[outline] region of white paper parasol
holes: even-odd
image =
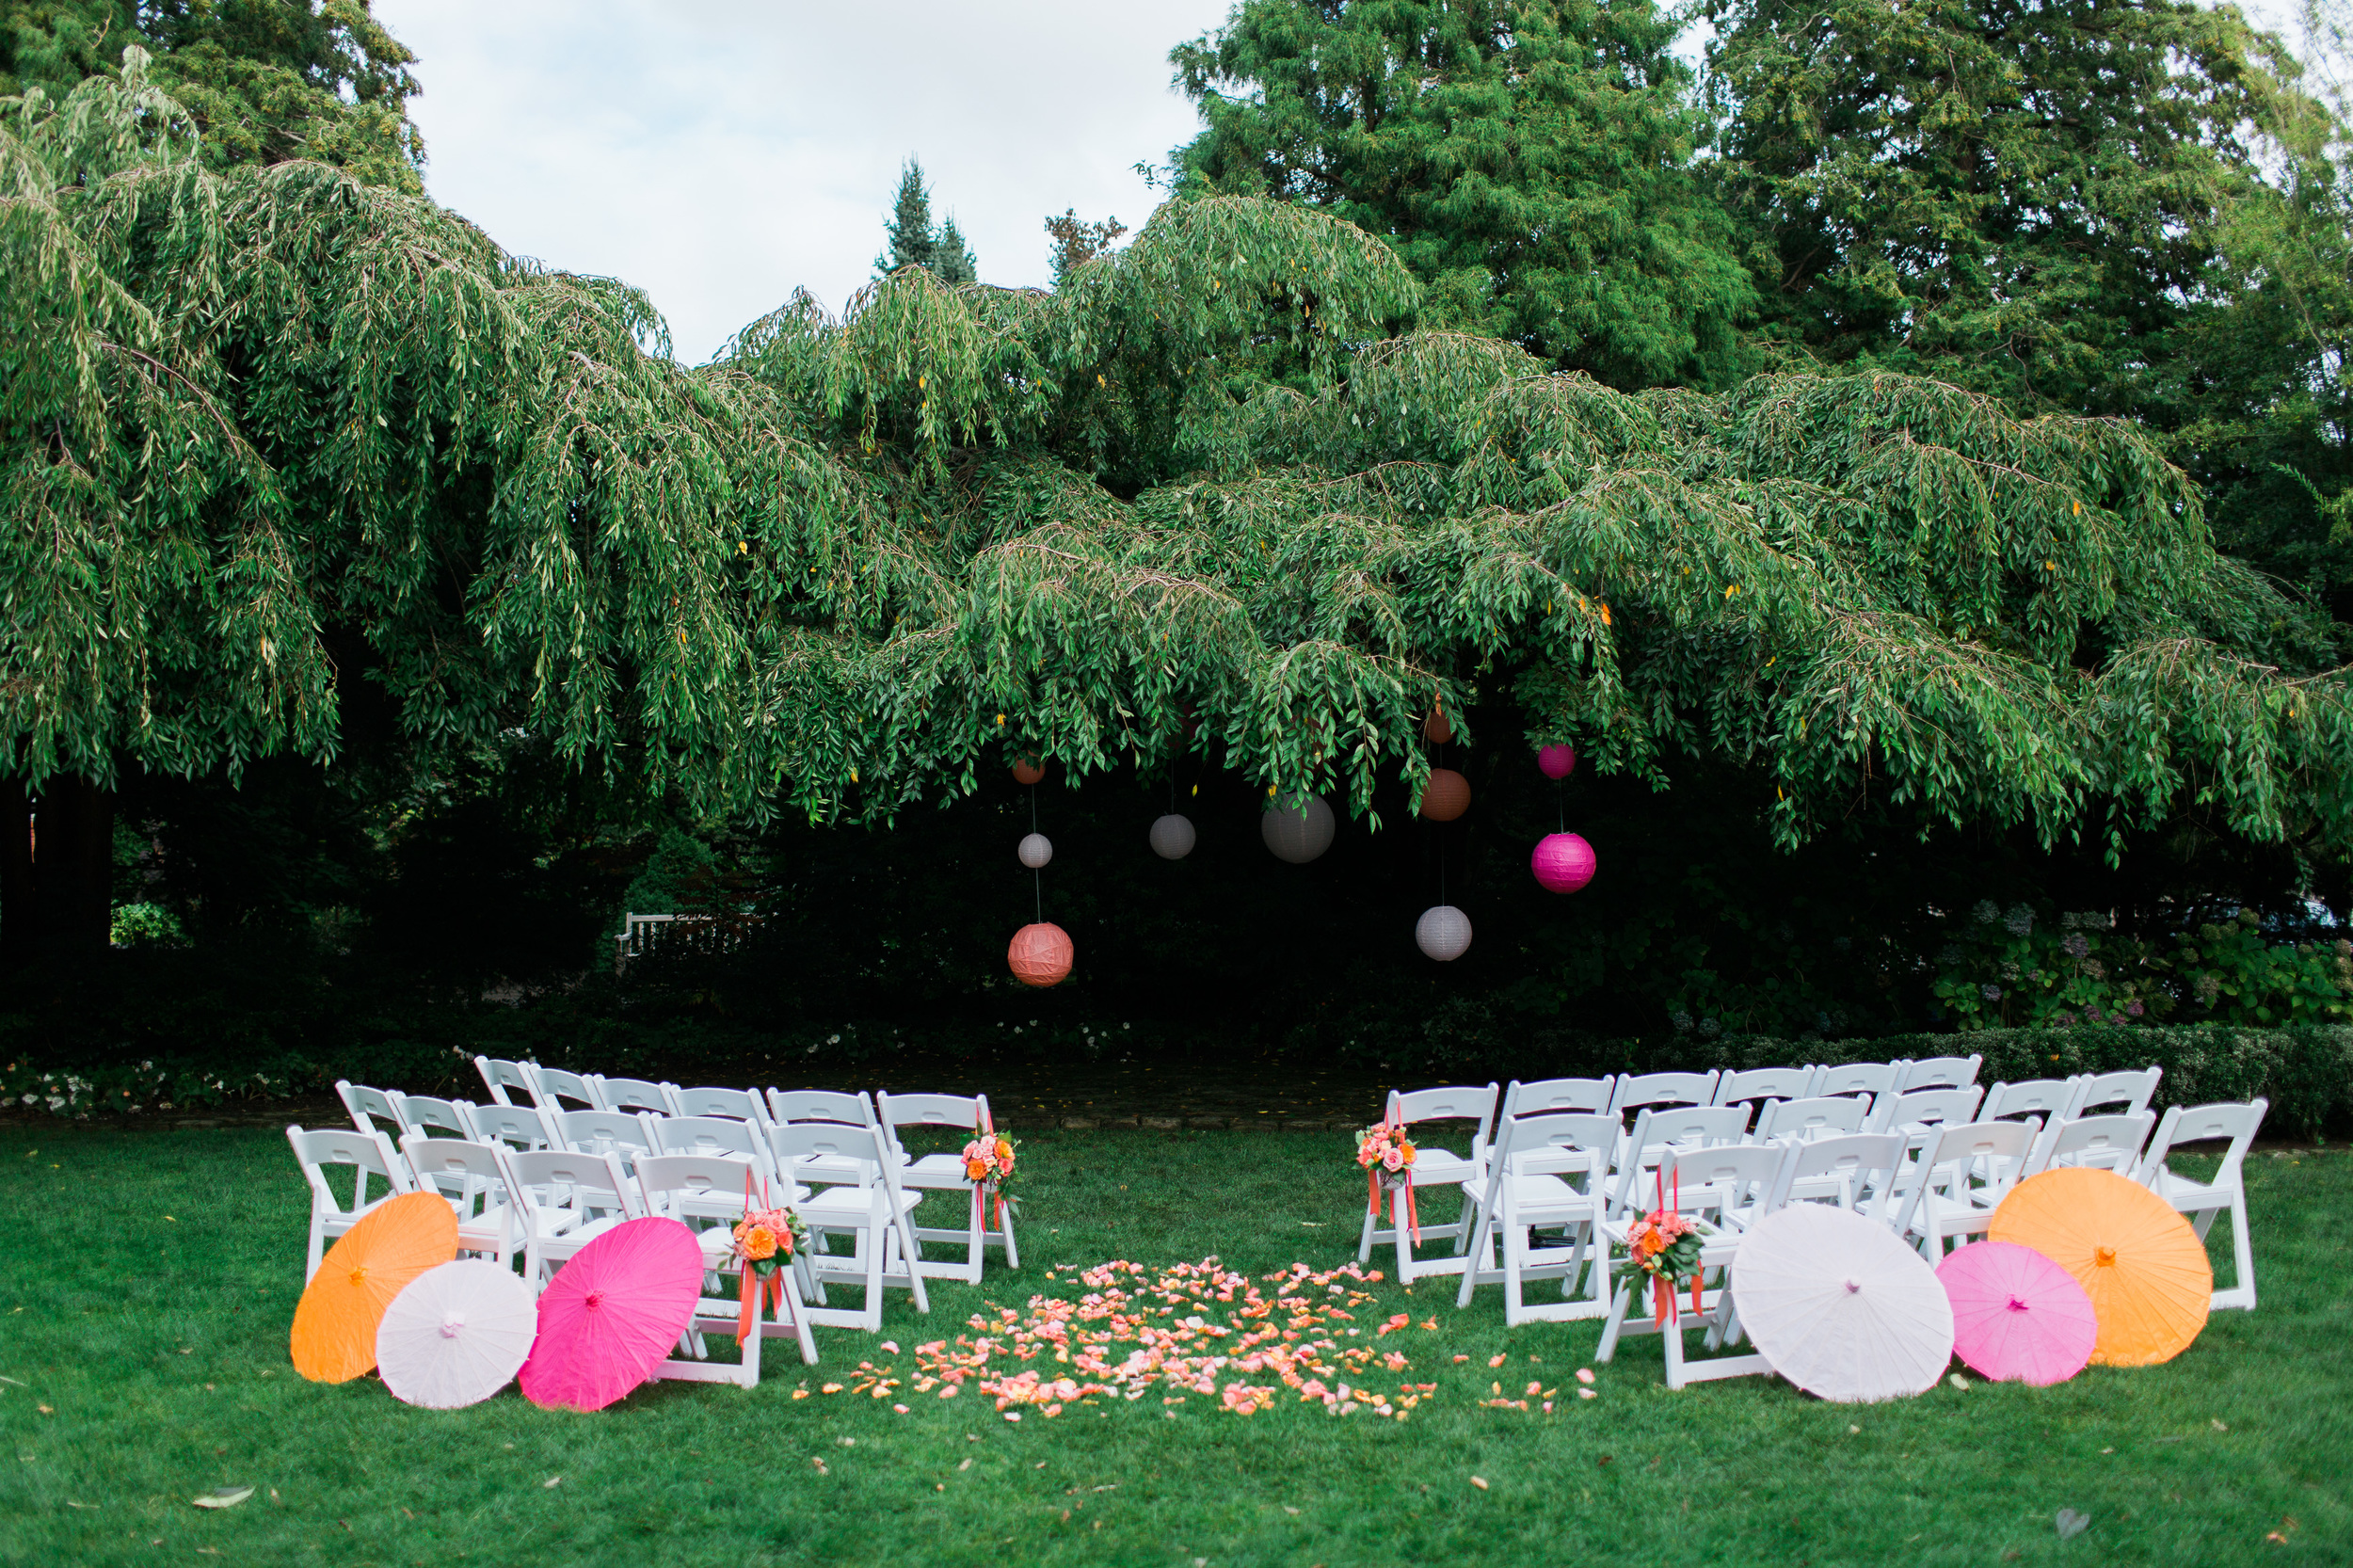
[[[405,1402],[433,1408],[456,1408],[485,1400],[513,1379],[533,1348],[537,1324],[536,1304],[529,1288],[505,1267],[474,1258],[445,1263],[424,1272],[403,1288],[385,1312],[376,1338],[378,1374],[389,1390]]]
[[[1915,1395],[1935,1384],[1952,1356],[1956,1332],[1950,1302],[1933,1269],[1885,1226],[1849,1211],[1822,1204],[1800,1203],[1763,1218],[1743,1237],[1734,1260],[1731,1290],[1740,1321],[1768,1365],[1801,1389],[1835,1402],[1868,1402]]]

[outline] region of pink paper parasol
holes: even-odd
[[[2067,1381],[2089,1364],[2099,1327],[2092,1304],[2083,1288],[2066,1269],[2031,1248],[2010,1242],[1980,1241],[1962,1247],[1946,1257],[1936,1271],[1954,1309],[1957,1356],[1986,1379],[2046,1385]]]
[[[675,1219],[649,1218],[629,1221],[597,1238],[560,1269],[539,1298],[536,1340],[517,1379],[523,1395],[541,1406],[594,1411],[616,1401],[640,1384],[687,1329],[700,1294],[705,1263],[693,1231]]]

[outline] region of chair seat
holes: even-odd
[[[946,1152],[935,1152],[907,1160],[903,1165],[901,1175],[902,1185],[911,1183],[931,1186],[962,1185],[969,1181],[961,1155]]]
[[[864,1221],[878,1208],[887,1207],[887,1193],[880,1187],[870,1189],[837,1185],[795,1204],[795,1208],[808,1224],[841,1224]],[[921,1192],[902,1192],[900,1207],[903,1212],[913,1210],[925,1197]]]
[[[2160,1169],[2150,1185],[2152,1191],[2177,1208],[2217,1208],[2227,1206],[2234,1195],[2230,1187],[2200,1182],[2175,1175],[2169,1170]]]
[[[1414,1186],[1431,1186],[1453,1184],[1479,1177],[1484,1173],[1481,1164],[1443,1148],[1420,1147],[1411,1172]]]

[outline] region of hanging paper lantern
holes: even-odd
[[[1416,930],[1416,940],[1421,952],[1434,961],[1449,962],[1459,957],[1470,945],[1472,935],[1471,923],[1462,910],[1449,904],[1428,908],[1418,920]]]
[[[1305,864],[1317,858],[1330,847],[1337,828],[1332,809],[1317,795],[1287,797],[1261,815],[1262,840],[1277,857],[1293,864]]]
[[[1048,988],[1065,979],[1071,971],[1075,950],[1070,936],[1051,921],[1027,925],[1015,934],[1008,949],[1008,962],[1014,976],[1025,984],[1038,988]]]
[[[1531,856],[1531,869],[1538,883],[1548,890],[1558,893],[1573,893],[1590,883],[1596,870],[1596,856],[1589,842],[1577,834],[1564,832],[1546,836],[1537,843]]]
[[[1573,773],[1577,762],[1577,754],[1573,746],[1562,744],[1543,746],[1538,749],[1537,758],[1539,768],[1546,777],[1558,781],[1565,778]]]
[[[1050,862],[1053,855],[1053,846],[1044,835],[1033,832],[1022,838],[1017,849],[1017,856],[1022,865],[1032,870],[1041,869]]]
[[[1460,818],[1469,807],[1471,792],[1467,779],[1457,771],[1445,768],[1432,769],[1421,796],[1419,814],[1427,819],[1438,822],[1449,822]]]
[[[1426,719],[1423,726],[1425,738],[1434,744],[1443,744],[1452,741],[1453,729],[1450,721],[1442,708],[1436,708]]]
[[[1011,769],[1017,782],[1025,786],[1038,784],[1046,775],[1042,759],[1034,755],[1025,755],[1015,759]]]
[[[1191,853],[1196,842],[1195,830],[1188,818],[1180,814],[1172,813],[1159,817],[1151,826],[1149,840],[1152,850],[1163,859],[1175,860],[1183,858]]]

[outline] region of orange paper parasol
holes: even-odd
[[[1990,1221],[1989,1240],[2021,1244],[2044,1255],[2073,1274],[2089,1298],[2099,1325],[2091,1363],[2115,1366],[2154,1365],[2173,1358],[2196,1338],[2209,1316],[2213,1288],[2212,1271],[2202,1243],[2185,1219],[2150,1191],[2112,1172],[2089,1168],[2054,1170],[2019,1184],[2002,1202]]]
[[[338,1384],[359,1377],[376,1366],[377,1331],[391,1303],[405,1286],[425,1271],[456,1258],[458,1224],[447,1199],[428,1191],[390,1197],[354,1225],[329,1251],[296,1305],[290,1338],[291,1358],[297,1371],[308,1380]]]

